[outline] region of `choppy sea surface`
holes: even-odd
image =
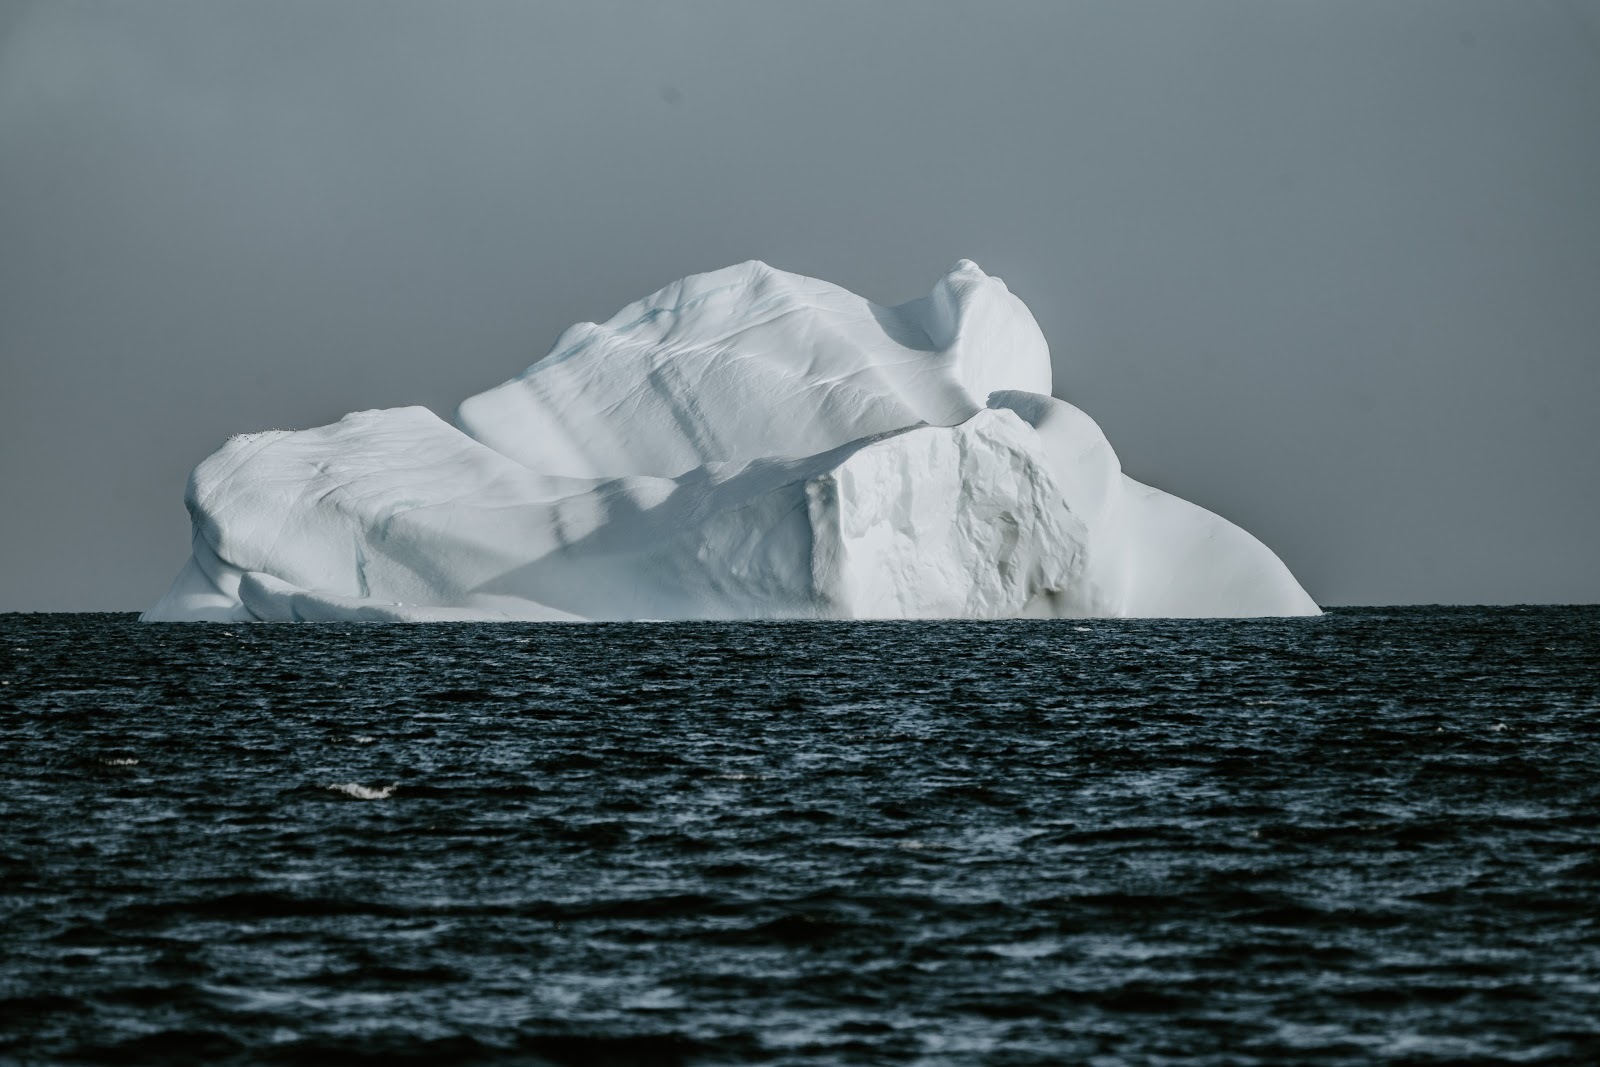
[[[1152,1064],[1600,1063],[1600,608],[1343,609],[1312,620],[782,624],[144,626],[124,615],[0,615],[0,1062],[693,1064],[702,1063]]]

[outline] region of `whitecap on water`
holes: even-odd
[[[111,759],[105,759],[101,761],[104,765],[111,766],[133,766],[138,765],[140,761],[136,758],[113,758]]]
[[[395,783],[380,787],[370,787],[355,783],[333,783],[326,786],[328,790],[342,793],[355,799],[368,800],[386,799],[393,795],[399,784]]]

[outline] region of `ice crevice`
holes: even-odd
[[[1246,532],[1206,510],[1127,478],[1096,423],[1052,392],[1049,349],[1030,312],[1000,281],[963,260],[924,297],[886,308],[832,285],[750,262],[678,281],[599,324],[578,324],[561,335],[549,355],[507,382],[462,401],[452,425],[421,407],[356,412],[327,427],[234,436],[193,471],[185,494],[194,527],[191,558],[146,620],[250,621],[491,619],[870,618],[1297,615],[1319,611],[1275,554]]]

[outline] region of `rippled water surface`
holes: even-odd
[[[143,627],[127,615],[0,616],[0,1061],[278,1062],[514,1061],[532,1063],[1600,1063],[1600,608],[1350,610],[1287,621]]]

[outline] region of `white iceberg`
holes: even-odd
[[[1319,610],[1278,558],[1248,533],[1203,509],[1127,478],[1097,424],[1077,408],[1052,396],[1048,346],[1028,309],[997,279],[964,260],[924,298],[885,308],[832,285],[752,262],[680,280],[599,324],[574,325],[523,375],[462,402],[452,426],[422,407],[357,412],[326,428],[236,435],[192,472],[185,499],[193,520],[193,556],[146,621],[530,619],[861,618],[1310,615]]]

